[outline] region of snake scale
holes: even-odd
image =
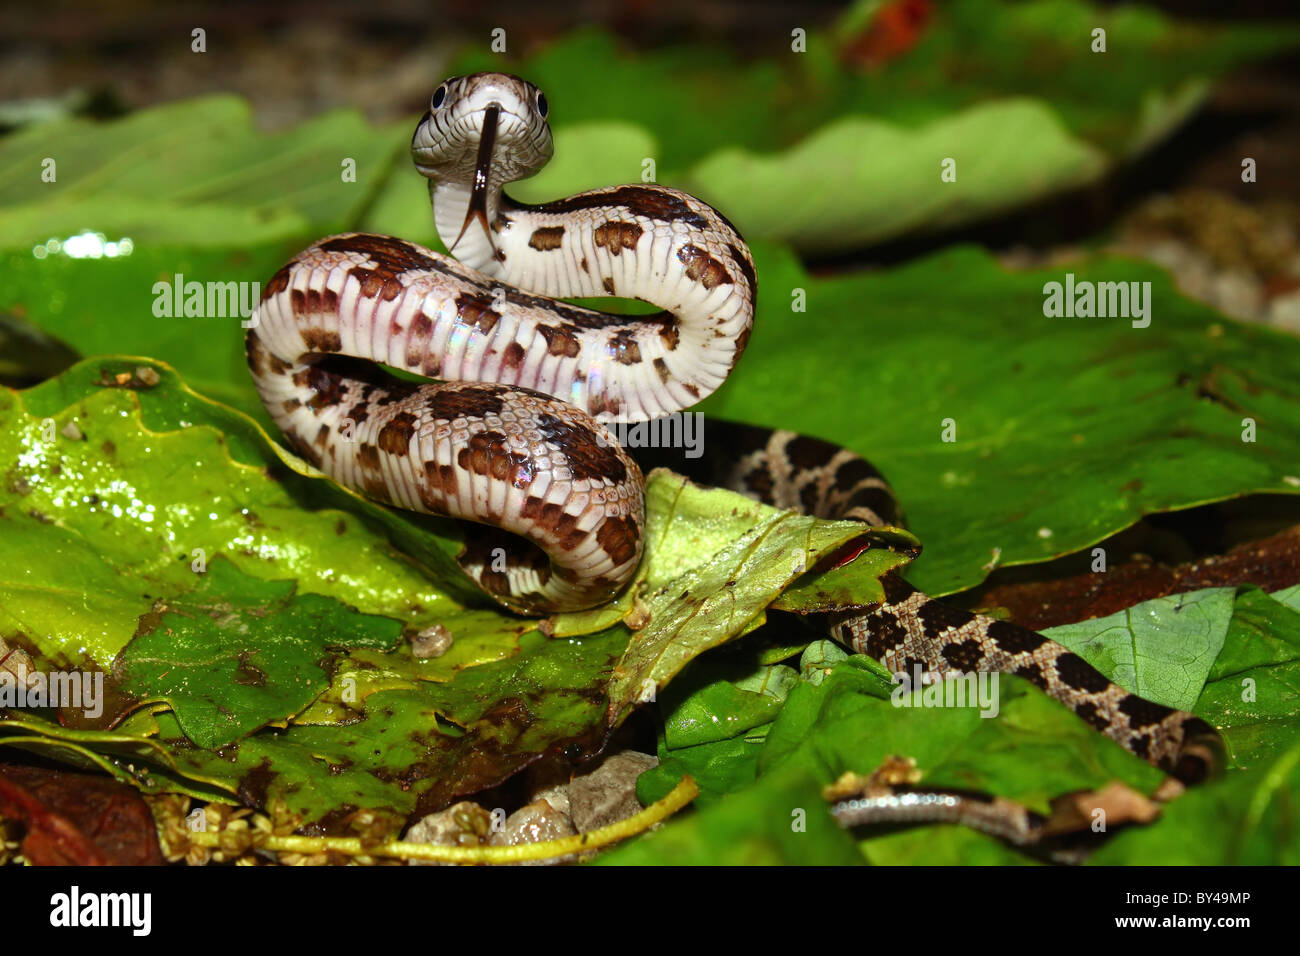
[[[449,79],[437,88],[412,138],[412,157],[429,184],[438,232],[455,260],[394,237],[355,233],[324,238],[299,254],[269,280],[245,341],[248,364],[267,410],[297,453],[336,481],[389,505],[477,522],[458,561],[479,586],[508,608],[526,614],[590,607],[610,599],[631,579],[641,556],[644,504],[641,466],[611,436],[604,423],[642,421],[679,412],[715,391],[742,356],[751,331],[757,284],[748,246],[722,214],[686,193],[653,184],[596,189],[543,205],[520,204],[502,193],[504,184],[534,175],[553,154],[546,98],[533,84],[506,74],[484,73]],[[1202,779],[1222,762],[1218,735],[1201,719],[1145,700],[1110,682],[1076,654],[1032,631],[942,604],[890,575],[883,604],[823,621],[835,640],[897,672],[1008,672],[1027,678],[1120,745],[1189,784]],[[673,467],[781,508],[878,525],[902,521],[892,493],[881,475],[857,454],[813,437],[711,421],[709,453],[697,462],[677,459]],[[1012,838],[1033,824],[988,823],[979,800],[904,791],[839,809],[849,823],[951,818]],[[558,299],[612,295],[643,300],[664,310],[652,315],[622,316],[581,308]],[[381,364],[439,381],[413,383],[387,373]]]

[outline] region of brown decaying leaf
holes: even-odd
[[[20,848],[25,858],[34,865],[162,865],[164,861],[158,842],[154,817],[136,790],[103,777],[14,764],[0,764],[0,817],[20,822],[25,829]]]
[[[1208,587],[1256,584],[1270,591],[1300,584],[1300,525],[1270,537],[1238,545],[1224,554],[1171,566],[1148,560],[1136,560],[1113,566],[1103,573],[1084,573],[1050,581],[1008,584],[991,587],[979,594],[980,608],[1005,608],[1013,622],[1035,630],[1106,616],[1151,599]]]

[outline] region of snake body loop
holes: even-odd
[[[460,564],[486,590],[513,610],[534,613],[585,608],[607,601],[629,580],[640,558],[644,508],[641,472],[600,422],[648,420],[680,411],[720,386],[745,348],[753,318],[756,281],[747,245],[719,213],[683,192],[651,185],[595,190],[536,207],[505,198],[501,185],[534,173],[551,155],[543,98],[532,84],[501,74],[476,74],[443,83],[414,135],[411,149],[418,169],[430,179],[439,233],[460,261],[396,238],[359,233],[330,237],[300,253],[269,281],[247,337],[247,357],[263,401],[294,449],[336,481],[398,507],[468,519],[524,539],[523,543],[489,531],[473,536]],[[649,316],[618,316],[566,304],[553,297],[613,296],[642,299],[664,310]],[[444,381],[420,385],[398,381],[374,367],[375,362]]]
[[[265,406],[297,452],[336,481],[394,506],[479,522],[458,561],[474,580],[506,607],[532,614],[594,606],[613,597],[633,575],[641,555],[644,502],[642,471],[601,423],[654,419],[690,406],[719,387],[746,347],[754,315],[756,280],[748,247],[723,216],[688,194],[650,184],[599,189],[534,207],[511,201],[501,187],[536,172],[552,155],[544,96],[530,84],[501,73],[448,79],[436,92],[412,139],[412,158],[429,181],[439,235],[457,260],[390,236],[347,234],[321,240],[298,255],[269,281],[245,342],[248,361]],[[899,673],[1011,672],[1031,681],[1131,752],[1192,783],[1223,765],[1222,742],[1205,722],[1124,691],[1065,648],[1031,631],[941,604],[890,575],[880,604],[822,620],[834,639]],[[850,450],[806,436],[720,422],[710,424],[710,449],[700,461],[642,452],[643,465],[660,464],[780,507],[871,524],[902,524],[896,502],[882,475]],[[912,793],[840,808],[849,823],[955,819],[1020,842],[1038,839],[1034,818],[967,799],[932,799]],[[556,298],[605,295],[642,299],[664,310],[649,316],[618,316],[566,304]],[[417,384],[391,376],[382,364],[440,381]]]

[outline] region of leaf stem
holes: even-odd
[[[278,852],[310,855],[338,853],[350,856],[377,856],[437,862],[469,864],[504,864],[556,858],[597,849],[636,835],[661,822],[691,802],[699,793],[698,786],[687,774],[669,794],[631,817],[592,831],[556,840],[507,846],[460,847],[392,840],[374,845],[355,837],[313,837],[297,835],[260,834],[254,837],[254,848]],[[187,832],[187,838],[193,846],[215,849],[222,847],[222,833],[218,831]]]

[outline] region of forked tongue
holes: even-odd
[[[465,234],[471,223],[476,219],[481,223],[490,246],[495,254],[495,246],[492,240],[487,214],[487,200],[490,171],[500,108],[496,103],[486,108],[484,126],[479,145],[476,160],[474,181],[465,219],[459,234],[449,250],[453,251]]]

